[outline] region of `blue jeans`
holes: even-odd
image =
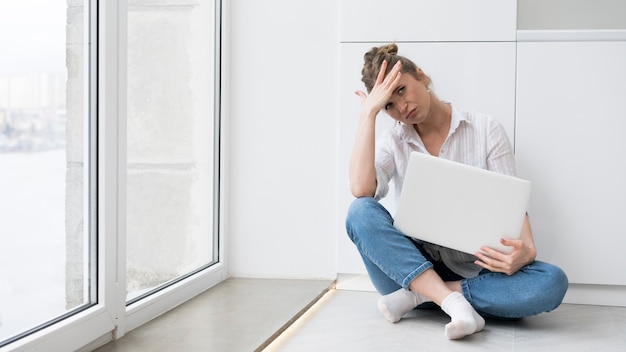
[[[560,305],[568,287],[568,279],[561,269],[551,264],[535,261],[511,275],[482,270],[477,277],[463,278],[451,271],[442,263],[433,260],[422,247],[419,241],[410,238],[394,228],[392,217],[382,204],[370,197],[364,197],[355,199],[349,210],[346,221],[347,233],[360,253],[371,280],[379,293],[385,295],[402,288],[408,289],[410,282],[427,269],[432,268],[446,281],[460,281],[464,296],[479,314],[488,317],[511,319],[516,319],[551,311]]]

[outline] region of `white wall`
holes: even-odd
[[[335,224],[336,218],[336,170],[338,90],[338,18],[338,6],[335,0],[292,1],[288,0],[229,0],[229,56],[225,58],[229,67],[228,137],[228,212],[227,231],[229,272],[232,276],[247,277],[311,278],[334,278],[336,274]]]

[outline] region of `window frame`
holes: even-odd
[[[224,233],[225,192],[226,188],[224,145],[225,127],[221,117],[224,113],[224,66],[222,60],[224,49],[223,19],[226,10],[221,0],[215,0],[215,36],[216,40],[215,65],[215,162],[214,167],[215,183],[213,238],[216,263],[197,272],[137,302],[126,306],[126,247],[126,86],[127,0],[85,0],[85,43],[85,67],[89,67],[86,93],[87,101],[85,113],[89,114],[89,126],[86,131],[90,137],[90,187],[85,189],[91,197],[86,211],[90,224],[90,239],[97,241],[91,254],[97,262],[90,274],[96,276],[96,284],[88,286],[94,300],[90,307],[20,339],[0,349],[16,351],[65,350],[90,351],[124,335],[128,332],[190,299],[227,278]]]

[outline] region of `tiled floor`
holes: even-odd
[[[407,314],[400,322],[393,324],[386,321],[376,309],[378,294],[369,291],[347,289],[350,285],[338,285],[339,290],[330,290],[309,310],[266,348],[265,352],[348,351],[547,351],[553,352],[566,351],[626,351],[626,308],[576,305],[563,305],[553,312],[515,322],[488,320],[484,331],[458,341],[446,340],[442,328],[450,319],[439,310],[415,310]],[[129,333],[121,339],[96,350],[100,352],[129,351],[254,351],[275,337],[275,333],[284,329],[302,309],[330,287],[332,283],[328,281],[230,279],[194,299]]]
[[[483,331],[460,340],[450,341],[444,337],[444,326],[450,319],[439,310],[415,310],[407,314],[400,322],[393,324],[385,320],[376,308],[378,294],[371,292],[338,290],[331,292],[321,300],[321,305],[315,307],[266,349],[267,352],[348,351],[483,351],[549,351],[553,352],[568,351],[626,351],[626,308],[573,305],[563,305],[553,312],[513,322],[509,321],[488,320]]]

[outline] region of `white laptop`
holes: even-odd
[[[528,181],[417,152],[412,152],[410,158],[394,221],[394,226],[408,236],[475,255],[483,245],[508,253],[512,248],[503,246],[499,243],[501,238],[518,239],[520,234],[530,195],[531,185]]]

